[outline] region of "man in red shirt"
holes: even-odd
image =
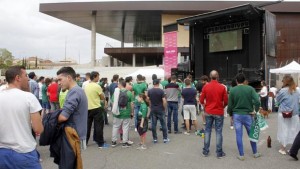
[[[58,94],[59,89],[58,89],[59,87],[57,81],[57,79],[53,79],[52,83],[48,86],[47,93],[49,97],[50,107],[51,105],[51,110],[50,110],[51,112],[55,111],[59,109]]]
[[[223,138],[222,133],[224,117],[224,109],[228,103],[228,98],[225,86],[221,84],[217,81],[219,77],[218,72],[214,70],[210,72],[210,74],[211,82],[207,84],[203,87],[202,92],[200,96],[200,102],[205,108],[205,117],[206,121],[205,132],[204,146],[202,154],[206,157],[208,156],[209,152],[211,133],[213,123],[215,120],[216,139],[217,151],[216,149],[217,156],[218,158],[222,158],[226,155],[223,151],[222,146]]]

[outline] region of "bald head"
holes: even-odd
[[[217,71],[215,70],[214,70],[210,72],[210,78],[213,80],[217,80],[219,76]]]

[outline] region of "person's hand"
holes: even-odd
[[[140,128],[143,128],[143,126],[144,125],[140,124]]]

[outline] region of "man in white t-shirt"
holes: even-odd
[[[38,153],[36,149],[36,142],[32,135],[32,129],[37,134],[43,133],[43,127],[40,114],[38,113],[41,109],[41,105],[39,103],[37,99],[33,94],[29,92],[29,86],[27,74],[24,67],[20,66],[13,66],[8,69],[5,74],[6,79],[8,83],[8,88],[0,92],[0,136],[0,168],[11,169],[19,168],[26,169],[40,169],[39,157]]]
[[[86,85],[90,83],[91,79],[90,81],[90,76],[91,74],[89,72],[85,74],[86,78],[85,76],[86,80],[87,81],[84,81],[82,85],[82,89],[84,90]]]

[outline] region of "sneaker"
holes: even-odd
[[[232,126],[230,126],[230,129],[233,130],[235,128]]]
[[[112,141],[112,142],[111,146],[114,147],[118,144],[117,143],[116,141]]]
[[[223,152],[222,153],[222,154],[217,156],[218,159],[221,159],[227,155]]]
[[[139,150],[146,150],[148,148],[144,145],[142,145],[136,148]]]
[[[185,135],[190,135],[190,133],[188,132],[184,132]]]
[[[281,149],[279,151],[280,154],[285,155],[286,155],[286,151]]]
[[[126,142],[127,143],[123,143],[122,148],[128,148],[132,146]]]
[[[168,130],[168,133],[171,134],[172,133],[171,130]]]
[[[170,142],[170,139],[168,137],[167,139],[163,139],[163,142],[166,143]]]
[[[157,140],[153,140],[153,142],[155,145],[158,141]]]
[[[257,153],[253,155],[254,158],[258,158],[262,156],[261,155],[260,153]]]
[[[297,161],[298,161],[298,157],[294,154],[287,153],[291,156],[291,157]]]
[[[109,145],[105,143],[104,143],[100,145],[98,145],[99,150],[100,149],[104,149],[109,148]]]
[[[137,128],[135,128],[135,132],[137,132]]]
[[[245,157],[243,156],[237,156],[237,159],[241,160],[239,161],[244,161],[245,159]]]
[[[206,153],[202,152],[202,156],[204,157],[208,157],[208,153]]]
[[[134,142],[129,140],[126,142],[131,145],[135,143]]]

